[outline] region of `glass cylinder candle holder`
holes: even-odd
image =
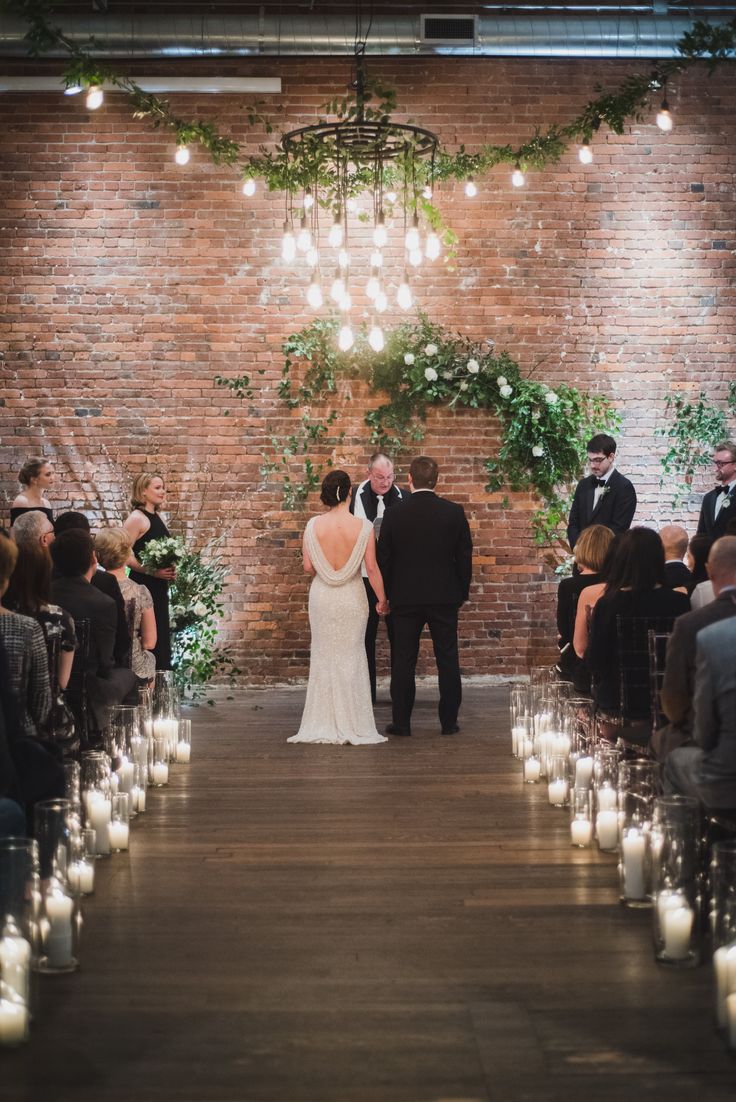
[[[122,705],[116,705],[109,710],[109,727],[122,754],[130,754],[131,740],[141,734],[140,710],[138,706]]]
[[[173,670],[158,670],[155,675],[153,687],[152,703],[153,719],[159,718],[178,717],[179,707],[179,694],[175,679]]]
[[[655,799],[661,794],[660,775],[660,767],[657,762],[641,759],[620,761],[618,772],[618,805],[623,817],[625,826],[649,827],[652,820]]]
[[[118,792],[130,794],[134,783],[135,769],[135,762],[126,753],[122,757],[116,771],[118,779]]]
[[[34,810],[34,833],[38,843],[40,876],[43,881],[54,876],[63,886],[66,882],[67,870],[72,858],[72,833],[69,823],[71,804],[66,800],[48,800],[36,804]]]
[[[599,849],[603,852],[615,852],[618,848],[619,835],[618,824],[618,812],[613,809],[599,809],[596,814],[595,821],[596,833]]]
[[[95,863],[96,853],[96,831],[91,828],[85,828],[80,835],[78,843],[75,847],[71,863],[68,872],[68,882],[70,890],[73,894],[84,895],[93,894],[94,890]]]
[[[597,745],[594,752],[593,781],[597,810],[610,810],[618,807],[617,787],[618,783],[618,769],[622,754],[620,749],[602,745]],[[602,788],[604,792],[604,797],[599,796]]]
[[[74,812],[78,817],[81,816],[81,768],[79,763],[75,761],[65,761],[63,765],[65,781],[65,785],[64,798],[68,800],[71,805]]]
[[[145,737],[152,737],[153,733],[152,725],[153,717],[153,691],[150,685],[139,686],[138,695],[138,702],[140,734]]]
[[[75,971],[78,966],[78,941],[81,919],[77,897],[73,896],[57,878],[53,877],[46,884],[43,901],[43,917],[41,921],[41,942],[42,950],[36,965],[38,971],[48,973],[66,973]]]
[[[701,847],[699,806],[696,799],[679,796],[666,796],[655,799],[651,831],[653,898],[653,930],[655,957],[659,963],[682,967],[695,966],[700,958],[702,900],[700,891]]]
[[[541,767],[539,758],[536,755],[532,754],[524,760],[523,769],[523,781],[527,784],[536,784],[540,783],[541,775]]]
[[[34,899],[39,903],[40,875],[38,843],[35,839],[15,837],[0,838],[0,921],[9,916],[25,937],[29,935],[29,926],[37,916],[34,912]]]
[[[622,813],[619,813],[619,825],[621,830],[619,872],[621,901],[627,906],[636,907],[646,907],[651,905],[651,866],[650,833],[648,824],[636,825],[621,820]]]
[[[570,819],[571,845],[582,848],[590,846],[593,838],[592,801],[591,790],[587,787],[576,787],[571,790],[570,797]]]
[[[727,997],[736,994],[736,840],[725,840],[714,844],[711,857],[710,872],[711,897],[710,908],[711,931],[714,952],[713,957],[717,1022],[719,1028],[724,1030],[728,1028]]]
[[[180,764],[189,764],[191,757],[191,720],[187,719],[180,719],[178,727],[178,732],[176,748],[175,761]]]
[[[127,850],[129,845],[129,833],[130,797],[128,793],[119,793],[112,798],[112,817],[109,826],[109,834],[111,852],[121,852]]]
[[[557,807],[566,807],[568,803],[569,790],[568,769],[569,763],[568,756],[557,755],[549,760],[548,773],[548,800],[551,805]]]
[[[147,766],[142,767],[136,763],[134,773],[134,783],[130,793],[131,805],[131,815],[145,812],[146,806]]]
[[[0,981],[0,1047],[9,1048],[18,1046],[28,1040],[29,1032],[29,1010],[27,1004],[11,991],[7,990],[4,982]]]
[[[167,739],[160,737],[154,737],[154,746],[153,763],[149,773],[150,784],[155,787],[161,787],[168,784],[169,775],[168,756],[168,744]]]
[[[82,801],[86,807],[85,793],[92,789],[110,793],[111,764],[109,756],[104,751],[90,751],[82,754],[81,759],[81,779]]]
[[[8,915],[0,932],[0,997],[11,999],[16,997],[30,1010],[30,993],[31,944],[23,935],[12,916]]]

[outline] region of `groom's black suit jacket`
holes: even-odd
[[[624,532],[630,528],[636,508],[637,498],[633,484],[614,468],[608,479],[606,490],[600,497],[597,506],[593,508],[596,480],[595,476],[589,476],[579,481],[574,494],[567,531],[569,544],[572,549],[583,530],[593,524],[599,524],[609,528],[616,534]]]
[[[726,527],[730,519],[736,515],[736,488],[735,486],[727,496],[727,501],[722,504],[718,516],[714,517],[716,503],[720,495],[719,489],[714,489],[705,494],[702,503],[696,535],[706,535],[715,540],[725,535]]]
[[[467,601],[472,573],[472,542],[468,522],[462,506],[439,497],[433,491],[418,491],[405,496],[402,508],[386,510],[377,547],[378,563],[382,573],[388,598],[392,606],[448,604],[458,606]]]

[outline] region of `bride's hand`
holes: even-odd
[[[376,610],[379,616],[388,615],[390,611],[388,599],[383,601],[378,601],[376,606]]]

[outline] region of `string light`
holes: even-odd
[[[410,310],[413,304],[413,298],[410,287],[405,276],[397,290],[397,302],[400,308],[404,310]]]
[[[439,237],[433,230],[427,236],[425,248],[425,254],[429,260],[434,260],[439,257],[441,249],[441,245]]]
[[[316,277],[309,285],[306,296],[308,304],[315,309],[319,309],[323,304],[323,293]]]
[[[104,93],[101,86],[95,84],[89,86],[88,89],[86,99],[86,107],[90,110],[94,110],[98,108],[102,105],[104,98]]]
[[[183,166],[189,162],[190,158],[190,150],[186,144],[181,144],[176,148],[175,159],[176,163]]]
[[[350,255],[344,248],[339,250],[338,257],[338,264],[341,269],[345,269],[349,268],[350,264]]]
[[[341,351],[348,351],[353,346],[354,338],[352,329],[349,323],[345,323],[340,330],[338,340],[338,345]]]
[[[302,216],[299,233],[298,233],[296,241],[297,249],[302,252],[306,253],[311,248],[312,242],[312,236],[307,224],[306,216]]]
[[[431,200],[433,195],[431,187],[429,185],[425,185],[422,192],[422,195],[425,200]]]
[[[593,153],[588,140],[584,139],[578,151],[578,156],[580,163],[587,165],[593,163]]]
[[[517,188],[525,186],[525,177],[518,162],[517,163],[511,177],[512,185]]]
[[[418,216],[414,214],[412,224],[407,231],[405,237],[405,243],[406,249],[410,252],[418,250],[420,241],[418,225]]]
[[[386,200],[390,203],[396,203],[397,199],[397,193],[393,191],[388,191],[385,196]]]
[[[320,260],[319,251],[313,246],[307,250],[306,259],[308,265],[313,268],[319,264],[319,258]]]
[[[341,217],[340,213],[336,213],[333,223],[330,229],[328,239],[330,245],[334,248],[339,248],[342,246],[344,237]]]
[[[423,260],[423,254],[420,248],[410,250],[408,257],[410,264],[415,267],[420,266]]]
[[[472,177],[469,177],[465,184],[464,192],[467,197],[472,198],[477,195],[477,187]]]
[[[339,304],[342,300],[346,292],[345,283],[340,273],[338,272],[332,284],[330,291],[330,296],[332,300]]]
[[[314,198],[311,191],[311,188],[307,188],[304,195],[303,204],[304,209],[307,210],[311,209],[314,205]]]
[[[372,268],[378,268],[380,269],[383,265],[383,254],[380,250],[376,250],[372,252],[370,260]]]
[[[252,178],[247,178],[243,184],[242,190],[244,195],[248,197],[252,197],[255,193],[256,189],[256,181]]]
[[[352,299],[347,287],[338,303],[339,309],[348,314],[352,308]]]
[[[673,128],[674,122],[666,97],[662,101],[660,109],[656,117],[656,123],[660,130],[664,132],[670,132]]]
[[[282,240],[282,258],[286,263],[290,263],[296,258],[296,242],[289,221],[284,221],[284,234]]]
[[[387,309],[388,303],[387,297],[384,291],[381,289],[376,296],[374,302],[377,312],[382,313]]]
[[[376,224],[373,231],[373,243],[378,248],[382,248],[386,245],[388,237],[384,214],[381,210],[377,217]]]
[[[384,334],[382,329],[375,321],[369,332],[368,338],[368,342],[371,348],[377,353],[383,350],[385,342]]]
[[[366,296],[371,300],[375,300],[380,290],[380,283],[375,269],[374,268],[366,286]]]

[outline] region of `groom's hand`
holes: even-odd
[[[376,611],[379,616],[389,615],[390,608],[388,600],[383,601],[378,601],[376,605]]]

